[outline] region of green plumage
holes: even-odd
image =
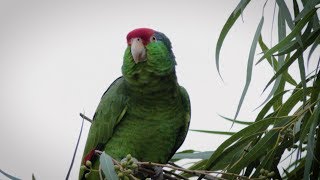
[[[175,60],[170,46],[166,45],[168,40],[164,39],[163,41],[151,42],[145,47],[147,60],[139,63],[134,63],[130,47],[126,48],[122,70],[123,76],[114,81],[103,95],[95,113],[91,127],[88,136],[83,158],[99,144],[105,144],[104,148],[105,152],[114,158],[121,161],[128,153],[140,161],[149,161],[161,163],[167,163],[183,142],[187,133],[190,120],[190,104],[188,95],[185,89],[178,84],[175,72]],[[92,167],[98,167],[98,161],[96,161]]]

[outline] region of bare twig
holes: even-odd
[[[179,168],[183,168],[182,167],[178,165],[173,162],[169,161],[168,164]]]
[[[84,114],[80,113],[80,116],[84,119],[90,122],[91,123],[94,121],[92,120],[86,116]]]
[[[84,119],[83,117],[81,127],[77,142],[73,155],[72,159],[68,172],[66,176],[66,180],[68,180],[73,166],[76,154],[79,144],[79,143],[81,136],[83,128],[84,121],[85,117]],[[82,117],[81,114],[83,113],[80,113],[81,118]]]
[[[205,175],[207,179],[225,179],[220,177],[209,175],[212,174],[218,174],[227,175],[235,177],[238,177],[244,179],[249,180],[250,178],[246,176],[242,176],[237,174],[232,173],[228,173],[216,171],[198,170],[191,170],[183,168],[176,167],[171,165],[155,163],[151,162],[138,162],[136,163],[140,165],[151,166],[155,166],[171,168],[172,169],[185,172],[191,174],[199,176],[201,175]]]
[[[152,176],[154,176],[156,173],[152,170],[146,168],[140,167],[139,166],[139,171],[149,175]],[[165,179],[174,180],[178,180],[178,178],[172,177],[166,174],[163,174],[163,175]]]
[[[170,174],[177,177],[177,178],[182,179],[188,180],[189,179],[181,175],[175,173],[171,171],[165,170],[163,170],[165,173]]]

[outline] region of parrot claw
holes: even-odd
[[[158,166],[157,166],[153,167],[153,168],[155,172],[155,174],[152,178],[152,180],[163,180],[164,179],[163,174],[163,168]]]

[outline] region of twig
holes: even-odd
[[[237,177],[244,179],[250,179],[250,178],[246,176],[242,176],[237,174],[231,173],[220,172],[216,171],[198,170],[191,170],[177,167],[170,165],[156,163],[150,162],[138,162],[136,163],[140,165],[153,166],[157,166],[170,168],[176,170],[185,172],[190,174],[197,175],[204,175],[209,179],[223,179],[225,178],[215,177],[211,175],[210,174],[210,173],[226,175]]]
[[[66,180],[68,180],[73,166],[76,154],[79,144],[79,143],[81,136],[83,128],[84,120],[85,118],[81,116],[82,113],[80,113],[80,115],[83,119],[82,120],[81,128],[80,131],[77,142],[74,152],[70,166],[68,172],[66,176]]]
[[[220,172],[216,171],[198,170],[191,170],[180,167],[177,165],[170,165],[173,163],[168,164],[164,164],[149,162],[137,162],[137,163],[139,166],[139,171],[142,172],[146,173],[153,176],[154,174],[155,176],[155,172],[149,169],[142,167],[144,166],[148,167],[152,166],[165,167],[175,170],[179,171],[198,176],[204,175],[205,176],[204,178],[211,180],[226,180],[225,178],[214,176],[210,174],[217,174],[227,175],[235,177],[240,177],[238,178],[249,180],[250,178],[246,176],[242,176],[237,174],[231,173]],[[167,173],[165,173],[163,174],[165,178],[174,180],[181,179],[188,179],[178,174],[165,170],[163,171]],[[119,166],[122,170],[123,169],[121,165],[117,160],[113,159],[112,159],[114,164]],[[100,155],[103,152],[101,151],[95,150],[95,154],[96,153]],[[170,174],[175,176],[178,178],[173,177],[167,174]]]
[[[163,170],[165,173],[170,174],[179,178],[179,179],[183,179],[187,180],[189,179],[181,175],[175,173],[171,171],[165,170]]]
[[[213,172],[209,172],[194,170],[190,170],[182,168],[176,167],[175,166],[162,164],[150,162],[138,162],[136,163],[140,165],[151,166],[155,166],[171,168],[172,169],[185,172],[191,174],[199,176],[200,175],[204,175],[208,176],[205,178],[213,180],[220,179],[217,177],[215,177],[209,174],[210,173],[215,173]]]
[[[153,176],[156,174],[153,170],[147,169],[148,168],[139,167],[139,171],[147,174]],[[163,175],[165,179],[174,180],[179,180],[177,178],[169,176],[170,175],[164,174]]]
[[[84,119],[90,122],[91,123],[94,121],[92,120],[86,116],[84,114],[80,113],[80,116]]]
[[[178,165],[173,162],[169,161],[168,164],[179,168],[183,168],[182,167]]]

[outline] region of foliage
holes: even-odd
[[[293,12],[291,13],[286,1],[276,0],[276,6],[279,8],[277,17],[278,27],[278,36],[279,42],[269,49],[264,42],[261,34],[264,18],[263,13],[253,39],[248,58],[246,84],[241,96],[233,123],[239,123],[236,119],[250,84],[252,72],[254,56],[256,52],[256,46],[259,45],[263,53],[262,57],[255,63],[258,64],[263,61],[267,61],[273,69],[275,73],[266,86],[264,90],[273,84],[271,91],[267,98],[261,106],[263,106],[254,121],[245,128],[234,134],[220,145],[213,153],[209,159],[205,159],[197,162],[188,169],[219,170],[228,174],[223,174],[220,178],[230,179],[234,177],[245,176],[251,178],[267,178],[268,172],[274,179],[318,179],[320,170],[320,95],[320,72],[318,68],[320,60],[318,60],[318,64],[309,75],[306,75],[306,67],[309,63],[310,58],[312,54],[319,45],[320,41],[320,28],[317,12],[320,1],[318,0],[301,1],[293,0]],[[224,39],[235,22],[251,0],[241,0],[238,5],[229,17],[221,32],[217,43],[216,52],[216,63],[217,69],[220,75],[219,60],[219,55]],[[289,73],[288,70],[295,61],[299,64],[300,80],[299,84]],[[282,163],[284,161],[289,163]]]

